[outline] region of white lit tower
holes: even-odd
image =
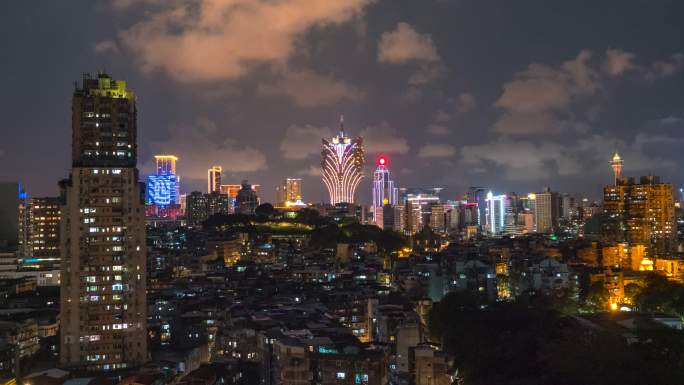
[[[617,185],[619,180],[621,177],[621,173],[623,165],[623,161],[617,151],[615,151],[610,163],[614,173],[614,181],[615,185]]]
[[[388,204],[394,206],[398,200],[398,191],[394,186],[394,182],[390,178],[390,173],[388,167],[388,159],[384,156],[380,156],[377,161],[377,167],[374,173],[372,190],[373,202],[372,210],[374,223],[382,227],[382,220],[383,206]]]
[[[494,195],[490,189],[486,196],[486,216],[487,230],[493,235],[500,235],[505,229],[506,201],[506,195]]]
[[[330,203],[334,205],[338,203],[354,203],[355,191],[363,177],[364,155],[362,147],[362,140],[360,137],[354,138],[347,136],[344,131],[343,118],[340,118],[340,132],[329,141],[325,139],[322,140],[323,147],[322,154],[322,179],[330,195]]]

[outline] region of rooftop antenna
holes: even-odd
[[[340,115],[340,137],[344,137],[344,115]]]

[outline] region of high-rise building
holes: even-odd
[[[302,200],[302,195],[301,191],[302,185],[302,178],[284,178],[281,183],[276,189],[277,196],[276,205],[280,207],[286,207],[295,203]]]
[[[178,159],[175,155],[155,155],[156,169],[156,175],[165,175],[170,174],[177,175],[176,166]]]
[[[396,205],[390,205],[388,204],[383,206],[382,215],[382,221],[380,225],[376,222],[376,224],[383,229],[387,229],[390,230],[394,228],[395,222],[395,209],[394,209]]]
[[[406,228],[406,223],[405,206],[400,204],[394,205],[393,213],[392,218],[393,216],[393,224],[392,228],[394,231],[403,233]]]
[[[220,193],[228,195],[231,199],[235,199],[237,195],[237,194],[241,188],[241,184],[224,184],[220,186]]]
[[[229,214],[233,212],[233,202],[226,194],[222,194],[218,192],[213,192],[209,194],[205,194],[206,200],[207,210],[206,208],[207,217],[217,214]]]
[[[180,202],[180,179],[176,172],[176,163],[178,159],[175,155],[155,155],[156,167],[156,174],[147,176],[146,201],[147,205],[155,205],[161,207],[166,207],[170,205],[178,205]]]
[[[614,184],[617,185],[619,180],[621,179],[621,173],[623,166],[623,161],[619,155],[617,151],[615,151],[610,163],[614,173]]]
[[[222,167],[220,166],[212,166],[208,171],[208,178],[207,193],[220,192]]]
[[[232,201],[228,195],[217,192],[206,194],[198,191],[194,191],[186,196],[186,218],[189,226],[199,226],[211,216],[217,214],[228,214],[232,212]]]
[[[26,199],[26,195],[20,183],[12,182],[2,182],[0,185],[0,249],[8,249],[12,250],[18,247],[20,227],[20,205],[24,204]]]
[[[338,203],[354,203],[355,199],[355,191],[363,177],[364,155],[362,147],[362,140],[360,137],[354,138],[347,136],[344,131],[343,120],[341,120],[340,128],[340,132],[329,141],[325,139],[322,140],[323,147],[322,156],[322,179],[329,193],[330,198],[330,202],[333,206]]]
[[[405,229],[408,234],[414,234],[421,230],[425,226],[430,224],[430,218],[432,214],[432,206],[440,203],[440,198],[436,194],[424,193],[408,193],[405,197],[406,218]]]
[[[506,204],[506,195],[499,195],[495,196],[490,190],[486,197],[486,223],[487,231],[494,235],[498,235],[503,233],[505,228]]]
[[[379,156],[377,163],[377,167],[374,173],[372,190],[373,202],[371,210],[372,210],[374,222],[382,227],[383,222],[381,217],[384,205],[395,205],[398,200],[398,191],[394,186],[394,182],[390,178],[390,173],[388,167],[388,159],[384,156]]]
[[[208,210],[208,194],[204,194],[199,191],[194,191],[186,196],[186,215],[188,226],[199,226],[209,217]]]
[[[479,227],[484,227],[486,223],[486,196],[488,189],[481,187],[470,187],[468,191],[467,198],[468,203],[477,203],[477,215],[476,222]]]
[[[672,250],[676,231],[675,216],[674,189],[671,184],[661,182],[658,176],[643,176],[637,184],[633,178],[621,178],[616,185],[606,186],[604,190],[604,219],[601,230],[602,240],[607,244],[615,244],[623,242],[628,242],[630,246],[642,245],[646,246],[649,257],[668,257]]]
[[[33,198],[29,200],[28,211],[28,253],[23,256],[20,260],[20,266],[24,268],[41,268],[45,267],[50,268],[60,266],[60,235],[61,199],[57,197],[44,197],[42,198]]]
[[[72,102],[72,167],[70,178],[60,182],[63,200],[61,209],[62,219],[60,225],[60,251],[62,268],[60,298],[60,361],[62,366],[97,371],[136,367],[147,360],[146,297],[146,244],[143,194],[136,165],[137,159],[136,97],[123,80],[115,80],[105,73],[96,76],[84,75],[82,84],[74,90]]]
[[[534,205],[534,215],[537,232],[547,234],[552,233],[557,221],[560,209],[559,193],[553,192],[547,187],[544,191],[535,194]]]
[[[562,219],[569,220],[574,217],[577,213],[576,205],[575,204],[575,199],[571,195],[567,193],[562,193],[564,194],[560,194],[560,215],[559,215]]]
[[[429,222],[430,226],[434,231],[439,232],[444,232],[447,230],[446,211],[446,206],[442,204],[433,204],[430,208],[430,213]]]
[[[238,192],[241,190],[242,186],[241,184],[224,184],[220,186],[220,193],[226,195],[230,198],[231,202],[231,206],[234,207]],[[251,184],[251,187],[256,194],[259,195],[260,185],[258,184]]]
[[[504,234],[515,235],[523,234],[523,223],[521,214],[523,213],[522,203],[517,194],[514,193],[510,193],[506,195],[504,203],[505,210],[504,223]]]
[[[31,231],[30,226],[30,218],[31,214],[30,209],[30,201],[24,192],[24,198],[19,200],[18,213],[18,219],[17,256],[21,258],[32,255],[32,249],[30,239],[30,235]]]
[[[247,180],[242,181],[242,186],[240,190],[237,194],[235,204],[235,212],[239,214],[254,214],[256,208],[259,204],[259,200],[257,194]]]

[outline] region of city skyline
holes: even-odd
[[[432,0],[73,0],[66,2],[9,2],[0,14],[5,98],[0,105],[0,253],[0,385],[422,385],[567,384],[673,385],[684,377],[684,155],[679,148],[684,142],[684,3],[671,0],[587,2]]]
[[[369,160],[384,152],[392,156],[396,182],[402,186],[439,185],[453,198],[472,186],[494,186],[501,191],[536,191],[548,185],[560,191],[585,192],[599,200],[603,183],[612,176],[610,168],[598,167],[614,149],[627,161],[623,173],[633,175],[656,173],[680,187],[684,180],[675,167],[684,160],[676,149],[681,140],[682,50],[677,38],[682,28],[676,17],[684,5],[664,1],[647,8],[634,1],[620,2],[619,18],[608,4],[593,4],[589,12],[576,4],[561,4],[552,9],[537,1],[528,1],[501,14],[491,5],[468,2],[431,1],[421,2],[355,1],[322,10],[295,29],[267,35],[273,54],[255,53],[254,60],[267,62],[269,69],[227,61],[225,68],[193,67],[183,60],[162,62],[153,43],[174,38],[157,32],[146,37],[144,28],[152,28],[152,17],[175,8],[172,3],[119,1],[96,4],[86,1],[33,7],[25,4],[12,4],[2,25],[6,36],[23,35],[33,43],[8,42],[4,73],[32,71],[41,75],[24,78],[12,75],[6,84],[17,103],[40,107],[40,115],[7,104],[0,112],[7,118],[3,131],[32,133],[32,141],[11,133],[2,144],[0,159],[15,166],[0,171],[0,179],[22,181],[32,196],[54,196],[59,188],[51,181],[63,178],[68,164],[68,107],[63,99],[82,71],[106,70],[130,81],[141,98],[140,153],[142,175],[151,174],[154,153],[174,153],[184,160],[178,170],[188,191],[205,189],[206,170],[214,163],[223,165],[232,184],[245,178],[272,187],[284,177],[302,177],[305,196],[312,201],[325,201],[325,189],[317,182],[315,142],[333,132],[336,115],[345,114],[349,128],[364,139]],[[212,47],[235,49],[237,59],[248,55],[240,41],[221,34],[210,39]],[[26,17],[55,31],[51,43],[37,38]],[[69,34],[65,24],[72,17],[87,21],[78,37]],[[202,26],[189,23],[182,36],[195,37]],[[292,15],[308,16],[307,7],[291,6]],[[492,20],[484,32],[471,20]],[[227,17],[218,31],[230,30],[235,21]],[[273,202],[276,192],[266,187],[264,199]],[[488,41],[486,50],[472,38],[475,34]],[[358,191],[370,190],[370,177],[362,181]],[[582,18],[582,32],[570,20]],[[53,58],[49,66],[43,65],[45,54]],[[551,85],[544,94],[533,87]],[[37,169],[51,178],[43,178],[30,171]],[[199,50],[196,55],[203,58],[210,54]],[[367,204],[370,196],[359,196]]]

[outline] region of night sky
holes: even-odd
[[[285,177],[303,177],[305,201],[327,200],[319,174],[321,137],[333,135],[343,113],[348,133],[363,136],[369,168],[357,194],[362,202],[370,201],[370,167],[380,153],[389,154],[391,172],[399,187],[446,187],[444,198],[460,196],[470,185],[489,186],[497,193],[538,191],[545,187],[598,198],[603,185],[611,181],[610,157],[616,148],[625,159],[624,175],[655,173],[679,187],[684,181],[678,167],[684,159],[684,2],[675,0],[567,1],[531,0],[115,0],[3,1],[0,7],[1,70],[4,89],[0,109],[0,180],[24,182],[30,196],[56,195],[58,180],[68,176],[71,138],[70,106],[74,83],[86,72],[104,71],[128,82],[138,96],[139,166],[146,175],[155,153],[177,154],[183,192],[206,188],[206,168],[217,163],[225,168],[224,183],[237,183],[244,178],[264,186],[263,199],[273,200],[277,181]]]

